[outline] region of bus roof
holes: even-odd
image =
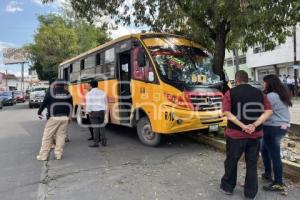
[[[178,37],[182,37],[184,36],[174,35],[176,34],[158,33],[153,32],[151,33],[141,33],[126,35],[110,41],[94,48],[83,53],[79,54],[79,55],[69,59],[59,64],[59,66],[61,66],[70,63],[95,52],[109,46],[121,41],[131,38],[140,38],[144,36],[145,37],[149,37],[157,35],[162,35]]]

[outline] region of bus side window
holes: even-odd
[[[142,48],[144,47],[137,47],[132,50],[132,57],[133,75],[134,79],[142,80],[150,82],[155,82],[155,74],[152,66],[148,58],[145,53],[145,50]],[[139,66],[138,58],[140,53],[140,56],[142,56],[141,52],[142,54],[143,52],[145,59],[144,66]],[[141,64],[141,61],[140,62]]]
[[[142,52],[142,47],[137,47],[131,50],[131,52],[132,60],[131,58],[132,62],[133,72],[133,78],[139,80],[145,80],[145,67],[143,66],[139,66],[138,61],[138,54],[141,50]]]

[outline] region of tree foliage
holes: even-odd
[[[40,25],[34,37],[34,43],[27,45],[26,47],[29,53],[32,64],[31,69],[36,70],[40,79],[43,80],[52,80],[57,77],[58,65],[64,60],[92,48],[104,43],[109,40],[106,31],[103,27],[99,28],[88,24],[82,20],[77,21],[71,20],[55,14],[50,14],[48,15],[42,15],[38,17]]]
[[[264,45],[266,49],[272,49],[275,45],[285,42],[286,36],[291,35],[293,26],[300,21],[299,17],[300,15],[299,11],[300,5],[299,0],[207,0],[203,1],[197,0],[100,0],[69,0],[73,8],[77,13],[77,15],[86,19],[92,23],[97,17],[110,16],[117,21],[129,25],[133,24],[138,25],[148,25],[153,31],[178,33],[192,38],[214,52],[214,61],[215,71],[222,76],[225,53],[225,49],[241,48],[245,50],[249,47],[255,46],[259,44]],[[53,0],[43,0],[44,3],[48,2]]]

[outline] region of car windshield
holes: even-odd
[[[46,91],[48,89],[46,88],[34,88],[30,91],[34,92],[37,91]]]
[[[162,45],[149,47],[151,54],[155,61],[160,75],[162,78],[168,81],[173,82],[185,83],[189,85],[206,85],[215,84],[221,82],[220,77],[213,72],[213,59],[211,55],[206,51],[196,47],[190,46],[181,45],[177,45],[167,38],[163,38],[164,44]]]

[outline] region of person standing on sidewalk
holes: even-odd
[[[290,124],[290,115],[288,107],[292,105],[291,96],[287,90],[280,81],[275,75],[268,75],[263,78],[264,90],[268,98],[271,103],[273,112],[272,116],[264,123],[263,128],[264,133],[261,152],[265,169],[265,173],[261,175],[263,179],[271,182],[271,184],[263,187],[264,190],[271,191],[284,191],[283,176],[283,170],[282,166],[280,146],[281,140],[285,135]],[[274,180],[272,183],[272,172],[273,170],[274,176]]]
[[[86,98],[86,110],[88,113],[93,131],[94,136],[93,138],[94,140],[92,145],[88,146],[92,148],[96,147],[99,147],[99,143],[101,139],[101,141],[103,146],[107,146],[107,140],[105,130],[105,126],[108,118],[108,110],[107,97],[104,91],[98,89],[98,82],[94,80],[90,82],[89,81],[88,88],[89,92],[87,93]]]
[[[235,77],[236,87],[233,88],[226,93],[223,99],[223,111],[228,120],[228,124],[225,131],[226,141],[226,159],[224,163],[225,173],[221,180],[220,188],[224,193],[229,195],[233,193],[237,180],[237,165],[243,153],[245,154],[246,168],[246,173],[244,189],[245,198],[254,199],[258,191],[257,164],[260,148],[260,140],[263,136],[262,125],[272,114],[271,106],[266,96],[259,90],[248,84],[248,73],[242,70],[236,73]]]
[[[49,152],[53,143],[53,139],[55,136],[55,147],[54,151],[56,159],[61,160],[63,153],[63,145],[64,147],[67,131],[67,127],[70,120],[73,105],[72,101],[72,97],[68,91],[65,88],[66,83],[62,80],[57,80],[53,82],[51,86],[47,92],[43,101],[38,111],[39,118],[43,118],[42,112],[46,107],[48,111],[47,116],[48,120],[45,127],[43,135],[42,142],[39,154],[37,156],[37,160],[45,161],[48,157]]]
[[[295,80],[289,75],[287,77],[287,85],[291,96],[294,97],[295,96],[294,93],[295,92],[294,89]]]

